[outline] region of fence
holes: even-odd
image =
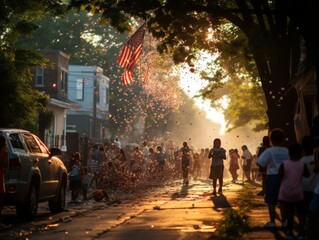
[[[79,133],[68,133],[65,135],[54,135],[46,134],[45,137],[45,142],[49,148],[55,147],[59,148],[64,151],[63,152],[63,160],[66,165],[68,165],[68,163],[72,156],[74,152],[80,152],[82,156],[82,164],[86,166],[87,163],[89,150],[90,146],[89,141],[87,137],[81,137],[80,138]]]

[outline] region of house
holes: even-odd
[[[67,109],[76,108],[76,104],[72,103],[68,98],[68,72],[69,56],[61,51],[57,50],[40,50],[41,53],[52,63],[53,67],[44,68],[40,67],[36,67],[35,74],[33,78],[33,84],[36,89],[48,95],[50,97],[45,101],[46,109],[46,114],[39,114],[39,137],[50,147],[60,147],[64,148],[65,144],[66,126]]]
[[[106,126],[108,121],[109,115],[109,79],[103,75],[103,69],[99,67],[95,66],[69,65],[69,73],[68,96],[70,100],[76,102],[79,106],[78,110],[70,109],[67,112],[67,131],[79,133],[80,136],[87,137],[93,142],[102,142],[106,139],[108,135]]]

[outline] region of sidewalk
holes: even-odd
[[[278,240],[282,239],[286,239],[285,229],[282,229],[281,226],[280,211],[278,207],[276,210],[277,215],[276,222],[277,227],[272,229],[267,229],[263,227],[265,223],[269,222],[269,217],[268,208],[264,201],[264,196],[258,196],[257,194],[261,189],[261,182],[251,183],[253,187],[254,196],[254,200],[255,204],[248,213],[250,226],[251,226],[251,232],[243,234],[243,239],[256,240],[271,240],[275,239]],[[249,184],[248,182],[244,184]]]
[[[287,239],[286,234],[286,229],[281,227],[281,217],[280,211],[278,206],[276,209],[276,228],[263,228],[264,224],[270,220],[269,217],[268,208],[264,201],[264,197],[260,196],[257,196],[257,194],[261,189],[261,182],[251,183],[253,187],[255,204],[248,213],[250,226],[252,231],[243,234],[243,240],[276,240]],[[312,236],[310,236],[310,230],[307,240],[319,240],[319,220],[315,226],[311,226],[312,230]],[[230,192],[236,189],[235,184],[230,183],[229,188]],[[297,230],[296,221],[295,223],[294,235],[297,236],[298,232]]]

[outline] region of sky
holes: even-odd
[[[193,119],[192,123],[189,124],[188,131],[189,136],[180,136],[189,141],[195,148],[212,147],[213,138],[220,138],[225,149],[228,150],[233,148],[237,148],[241,154],[241,145],[247,145],[252,154],[255,154],[257,148],[260,144],[263,136],[268,134],[265,132],[261,132],[257,133],[250,130],[249,127],[236,129],[229,132],[227,132],[225,117],[222,111],[215,109],[210,106],[210,100],[200,97],[194,98],[199,92],[203,88],[208,84],[204,81],[203,81],[198,73],[189,71],[187,67],[179,69],[180,79],[180,87],[191,100],[192,98],[198,110],[199,117]],[[227,108],[227,99],[221,99],[221,101],[223,108]],[[205,61],[198,64],[199,70],[204,67]],[[178,141],[182,142],[182,139]]]

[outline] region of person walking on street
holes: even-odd
[[[163,146],[157,146],[156,149],[156,159],[158,163],[158,173],[162,173],[164,172],[164,168],[166,160],[166,154],[162,147]]]
[[[229,153],[230,161],[229,170],[232,176],[232,183],[236,183],[237,181],[238,176],[237,171],[239,169],[239,165],[238,160],[240,157],[237,149],[232,149],[228,151],[230,152]]]
[[[90,182],[91,178],[91,175],[88,174],[88,170],[87,167],[83,167],[83,175],[81,175],[81,186],[83,201],[86,201],[87,199],[89,187]]]
[[[251,153],[246,145],[243,145],[242,147],[243,155],[242,153],[243,164],[243,168],[244,174],[246,178],[246,180],[245,182],[251,182],[251,169],[252,159],[253,157]],[[244,179],[242,180],[244,181]]]
[[[218,193],[222,193],[223,182],[223,178],[224,164],[223,162],[226,158],[226,151],[225,149],[221,147],[221,141],[219,138],[215,138],[213,144],[213,148],[210,149],[208,157],[212,159],[211,164],[211,166],[209,178],[213,180],[213,195],[216,195],[217,181],[218,179],[219,183],[219,188]]]
[[[193,168],[192,168],[194,179],[196,180],[201,177],[201,166],[200,157],[199,153],[195,152],[197,153],[194,153],[193,158]]]
[[[268,148],[258,157],[257,162],[260,166],[266,168],[267,176],[265,186],[265,201],[268,206],[270,221],[263,226],[267,228],[272,228],[276,227],[275,216],[276,218],[276,206],[278,202],[279,191],[280,185],[280,179],[278,174],[280,165],[285,161],[289,159],[288,149],[283,146],[284,136],[282,129],[276,128],[270,132],[270,141],[271,147]],[[282,223],[284,227],[286,218],[285,217],[283,212],[281,211]]]
[[[290,159],[284,162],[280,165],[279,172],[279,176],[281,179],[281,183],[279,193],[279,201],[282,207],[282,211],[283,211],[287,218],[287,239],[290,240],[295,239],[293,234],[294,216],[296,210],[299,222],[298,226],[299,228],[298,239],[305,239],[305,233],[304,229],[305,225],[305,216],[306,214],[304,206],[304,199],[302,181],[303,175],[305,174],[304,163],[301,159],[303,150],[301,144],[294,144],[289,147],[289,153]]]
[[[72,164],[71,169],[69,173],[70,188],[71,194],[71,202],[76,203],[74,202],[79,202],[77,199],[79,194],[81,191],[81,176],[83,173],[83,169],[81,163],[81,155],[79,152],[75,152],[72,158],[73,166]]]
[[[255,153],[252,157],[251,170],[251,179],[253,182],[257,181],[258,177],[258,171],[257,156]]]
[[[183,184],[188,185],[189,183],[189,179],[188,177],[191,160],[191,150],[188,145],[187,142],[183,142],[183,146],[180,150],[182,157],[182,170]]]

